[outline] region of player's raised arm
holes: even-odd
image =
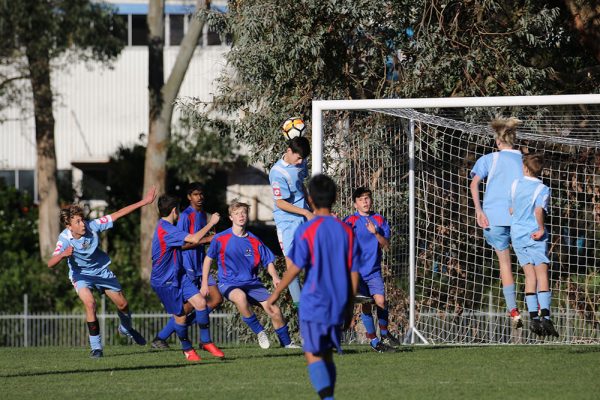
[[[113,222],[120,218],[129,214],[137,209],[152,203],[155,199],[157,194],[156,191],[156,187],[152,186],[154,187],[150,188],[143,199],[135,203],[125,207],[109,215]]]
[[[489,222],[482,208],[481,204],[479,186],[481,179],[478,175],[475,175],[472,180],[470,184],[470,189],[471,195],[473,202],[475,208],[477,221],[478,225],[482,228],[486,228],[489,226]]]
[[[64,259],[67,258],[72,255],[73,251],[73,247],[72,246],[68,246],[64,251],[57,254],[56,253],[48,260],[47,264],[48,268],[52,268],[58,264]]]
[[[186,242],[196,244],[196,245],[202,243],[202,240],[207,233],[220,221],[220,213],[216,213],[212,214],[210,219],[207,223],[205,227],[204,227],[197,232],[193,234],[189,234],[185,239]],[[185,246],[181,248],[184,250],[196,246],[183,245]]]

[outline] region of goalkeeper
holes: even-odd
[[[509,248],[511,217],[509,212],[510,202],[510,186],[514,180],[522,178],[522,155],[520,151],[513,148],[516,135],[516,129],[520,121],[514,118],[506,119],[499,118],[492,121],[491,125],[495,133],[495,139],[498,150],[478,158],[470,174],[472,179],[470,186],[471,193],[474,204],[478,226],[483,228],[483,233],[487,243],[493,247],[499,260],[500,276],[507,308],[512,320],[512,327],[517,328],[522,328],[522,319],[516,303],[515,285],[511,267],[511,261]],[[481,206],[479,186],[484,179],[486,183],[485,196]]]

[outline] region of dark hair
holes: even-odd
[[[292,152],[300,155],[302,159],[307,158],[310,154],[311,150],[309,140],[305,137],[301,136],[299,137],[294,137],[288,141],[288,146],[292,151]]]
[[[160,217],[166,217],[170,214],[173,209],[178,207],[179,201],[178,199],[168,194],[164,194],[159,197],[157,203]]]
[[[193,191],[197,190],[198,191],[204,193],[204,185],[199,182],[191,182],[187,187],[187,195],[191,195]]]
[[[355,189],[352,195],[352,201],[356,203],[356,199],[364,195],[364,194],[368,194],[371,198],[372,196],[372,192],[369,188],[365,187],[360,187],[356,189]]]
[[[523,163],[528,169],[532,175],[536,177],[540,176],[544,166],[544,158],[542,154],[528,154],[523,157]]]
[[[84,211],[79,205],[73,204],[67,207],[60,210],[60,219],[61,223],[65,226],[69,226],[71,222],[71,219],[76,216],[80,216],[84,220]]]
[[[321,174],[317,174],[310,179],[307,186],[308,193],[316,208],[326,208],[331,209],[334,202],[335,202],[337,189],[335,182],[328,176]]]

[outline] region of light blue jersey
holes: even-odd
[[[80,239],[75,239],[69,229],[65,229],[59,236],[53,255],[58,255],[65,251],[69,246],[73,246],[73,252],[67,261],[70,271],[69,276],[74,283],[79,280],[81,276],[87,276],[107,278],[111,278],[115,275],[107,268],[111,261],[108,255],[99,248],[99,237],[98,233],[113,227],[112,218],[108,215],[91,221],[85,221],[85,233]]]
[[[510,195],[512,202],[513,213],[511,227],[511,240],[514,247],[527,247],[539,242],[532,239],[531,235],[538,230],[538,224],[535,217],[534,210],[539,207],[543,208],[547,213],[547,209],[550,195],[550,189],[542,183],[540,179],[526,176],[520,179],[515,180],[511,186]],[[540,240],[542,241],[547,240],[547,234]]]
[[[490,226],[511,226],[511,217],[509,212],[510,202],[509,192],[511,183],[517,179],[523,177],[522,166],[522,155],[520,151],[516,150],[501,150],[501,151],[488,154],[481,157],[477,160],[470,174],[471,178],[478,176],[486,182],[485,194],[483,202],[483,210],[488,219]]]
[[[276,204],[276,200],[284,200],[297,207],[304,209],[308,208],[305,196],[303,184],[308,175],[308,170],[306,160],[297,166],[286,163],[282,158],[274,164],[269,173],[269,180],[273,191],[274,207],[273,213],[276,224],[285,221],[304,221],[304,217],[300,215],[286,212],[278,208]]]

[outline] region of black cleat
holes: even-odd
[[[385,344],[381,341],[379,341],[374,347],[371,343],[371,347],[375,352],[382,353],[391,352],[395,352],[395,349]]]
[[[530,325],[530,331],[535,334],[539,336],[545,336],[546,334],[544,327],[542,326],[542,322],[537,318],[535,318],[531,320]]]
[[[139,332],[132,328],[128,330],[122,325],[119,325],[118,330],[118,332],[122,335],[127,337],[133,340],[136,344],[141,345],[141,346],[146,345],[146,341],[145,339]]]
[[[357,304],[362,304],[373,303],[373,299],[372,297],[363,295],[359,293],[354,297],[354,303]]]
[[[90,358],[94,359],[98,359],[103,357],[103,350],[101,349],[92,349],[90,353]]]
[[[157,337],[151,342],[151,348],[156,349],[169,349],[170,347],[168,343],[164,340],[161,339]]]
[[[398,348],[401,344],[401,342],[395,337],[391,334],[389,333],[385,335],[382,335],[381,340],[383,343],[389,347],[394,348]]]
[[[559,333],[556,330],[552,321],[548,318],[542,318],[541,323],[541,325],[546,335],[550,336],[559,337]]]

